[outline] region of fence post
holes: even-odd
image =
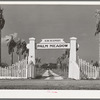
[[[89,65],[90,67],[89,62],[87,62],[87,67],[88,69],[87,74],[87,78],[90,78],[91,77],[90,72],[91,74],[91,67],[90,69]]]
[[[88,64],[90,64],[86,62],[86,66],[87,70],[86,68],[87,72],[87,79],[89,76],[89,69]]]
[[[81,67],[81,71],[83,71],[83,64],[82,59],[80,59]]]
[[[96,65],[95,67],[94,65],[94,79],[98,78],[97,77]]]
[[[99,67],[96,68],[97,72],[97,78],[99,78]]]
[[[80,77],[81,80],[81,68],[80,59],[78,55],[78,63],[80,74],[79,78]]]
[[[27,76],[28,72],[27,69],[28,71],[28,60],[26,56],[26,67],[25,65],[26,70],[25,74],[26,78],[28,78],[28,74]]]
[[[85,61],[81,61],[83,62],[83,71],[85,75],[86,73]]]

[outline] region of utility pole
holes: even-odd
[[[1,64],[1,30],[3,29],[5,22],[4,18],[3,17],[3,8],[2,10],[0,6],[0,66]]]

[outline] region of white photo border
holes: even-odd
[[[80,98],[84,99],[88,99],[93,98],[91,99],[96,99],[100,98],[100,90],[49,90],[51,92],[48,92],[48,90],[3,90],[5,89],[1,90],[0,91],[0,98],[6,98],[4,99],[11,98],[17,98],[15,99],[21,98],[19,99],[23,98],[28,99],[26,98],[30,99],[33,98],[42,99],[46,98],[44,99],[58,99],[56,98],[61,99],[59,98],[64,99],[66,98],[71,99],[76,99],[74,98],[80,99]],[[100,5],[100,1],[0,1],[0,5]],[[56,91],[56,93],[53,92]]]

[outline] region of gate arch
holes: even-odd
[[[68,78],[79,80],[80,78],[80,70],[78,64],[76,62],[76,42],[77,38],[75,37],[71,37],[70,39],[70,43],[66,43],[62,40],[64,39],[42,39],[42,41],[38,44],[35,45],[35,38],[31,37],[33,38],[29,38],[29,44],[27,44],[27,49],[28,47],[29,51],[28,63],[33,62],[34,66],[35,64],[35,48],[40,49],[70,49],[69,62],[69,67]],[[30,77],[35,78],[35,67],[33,66],[31,73],[34,73],[30,75],[32,76]]]

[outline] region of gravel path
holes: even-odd
[[[42,76],[45,77],[43,76],[48,77],[44,79],[47,80],[52,80],[50,79],[55,80],[64,80],[62,79],[64,78],[59,75],[55,73],[51,70],[47,70]]]

